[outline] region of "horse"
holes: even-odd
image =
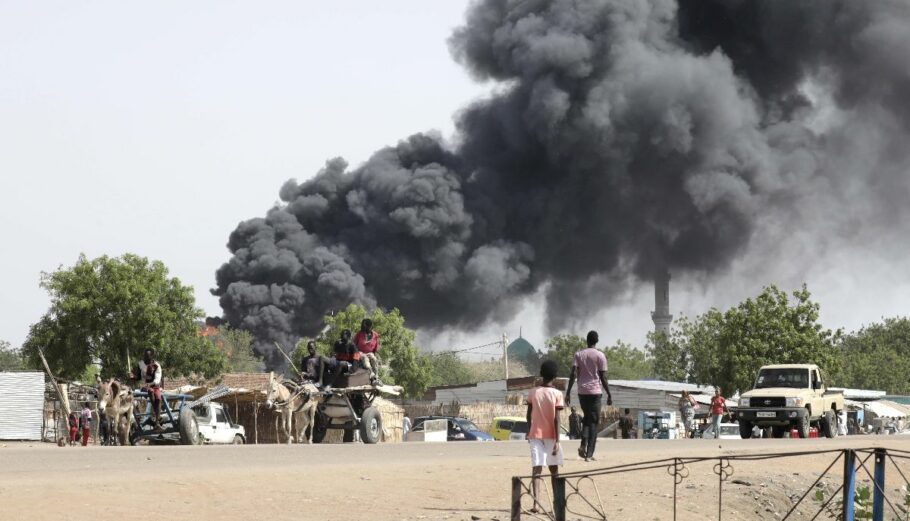
[[[129,388],[113,378],[104,383],[97,375],[96,378],[98,389],[99,410],[103,410],[108,419],[113,424],[111,437],[118,440],[119,445],[124,446],[129,444],[129,433],[133,418],[133,395]]]
[[[266,403],[269,408],[275,408],[281,416],[282,428],[287,439],[287,443],[291,444],[296,439],[298,443],[303,443],[305,429],[309,426],[315,426],[315,416],[318,405],[322,400],[321,394],[316,386],[310,382],[305,382],[301,384],[292,384],[293,389],[289,388],[287,384],[281,383],[272,375],[270,379]],[[307,438],[308,443],[312,443],[312,437],[313,429],[310,429],[310,434]]]

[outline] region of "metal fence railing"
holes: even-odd
[[[780,520],[823,519],[845,521],[868,519],[875,521],[910,521],[910,451],[882,448],[865,448],[701,457],[680,457],[617,465],[592,470],[565,473],[552,478],[545,474],[540,477],[540,496],[533,501],[532,486],[533,475],[512,477],[511,520],[518,521],[525,519],[541,519],[553,521],[564,521],[568,518],[602,520],[631,518],[628,512],[620,513],[621,501],[608,502],[601,492],[601,486],[609,486],[614,493],[623,483],[622,476],[631,473],[648,473],[649,487],[660,487],[665,482],[663,490],[673,492],[653,496],[652,505],[662,511],[660,517],[676,520],[687,499],[680,494],[680,487],[700,473],[704,487],[712,473],[716,478],[716,508],[715,512],[705,511],[703,503],[697,506],[699,519],[724,519],[724,489],[738,468],[756,465],[756,474],[769,467],[761,462],[806,458],[824,458],[818,466],[827,465],[808,486],[788,490],[786,513],[781,512]],[[798,462],[788,463],[790,469],[800,468]]]

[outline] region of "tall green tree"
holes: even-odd
[[[169,276],[165,265],[130,253],[117,258],[104,256],[90,260],[83,256],[70,268],[42,274],[41,285],[51,296],[50,310],[33,326],[22,349],[33,363],[38,359],[38,349],[43,350],[53,371],[65,378],[78,379],[95,360],[100,361],[102,376],[125,376],[128,372],[127,358],[134,366],[145,348],[153,347],[167,375],[199,374],[210,377],[223,372],[226,358],[208,339],[198,335],[196,321],[204,315],[195,305],[192,288]]]
[[[222,352],[226,359],[226,369],[232,372],[263,372],[264,364],[262,360],[254,354],[252,347],[252,335],[248,331],[221,326],[216,333],[208,337],[218,350]]]
[[[681,337],[681,331],[685,329],[681,325],[686,323],[685,317],[677,321],[677,328],[669,335],[662,332],[651,332],[648,336],[648,343],[645,348],[651,361],[654,377],[665,381],[680,382],[689,382],[691,371],[691,359],[685,347],[686,343]]]
[[[455,353],[449,352],[443,352],[441,353],[434,353],[424,356],[423,359],[430,372],[430,377],[429,386],[456,385],[475,383],[479,381],[471,367]]]
[[[843,375],[841,384],[846,387],[883,390],[891,394],[910,394],[910,338],[910,319],[903,317],[886,319],[880,323],[874,323],[844,337],[841,346],[844,362]]]
[[[359,330],[361,321],[366,317],[372,320],[374,330],[380,334],[380,347],[379,356],[383,364],[388,366],[389,372],[381,375],[384,382],[402,386],[407,397],[422,396],[430,381],[431,375],[426,363],[419,354],[415,341],[417,333],[405,326],[405,320],[398,309],[387,311],[377,308],[368,313],[362,306],[351,304],[345,309],[325,317],[324,322],[329,328],[326,334],[316,339],[319,352],[329,354],[334,343],[340,336],[342,329],[350,329],[353,335]]]
[[[618,341],[616,345],[603,349],[608,361],[608,375],[610,379],[629,380],[639,380],[654,377],[654,372],[653,363],[647,352],[643,351],[621,341]]]
[[[12,348],[9,343],[0,339],[0,371],[16,371],[26,369],[26,361],[20,350]]]
[[[547,350],[545,358],[555,361],[557,363],[559,376],[568,377],[571,371],[573,364],[574,354],[578,351],[586,347],[586,340],[578,335],[570,334],[561,334],[552,337],[545,342],[545,346]]]
[[[767,287],[756,298],[750,298],[723,312],[713,309],[691,322],[683,321],[679,326],[680,349],[691,359],[691,375],[696,383],[720,386],[729,394],[750,389],[756,373],[762,365],[780,363],[815,363],[830,375],[840,375],[842,360],[837,346],[842,332],[825,329],[818,323],[819,305],[811,300],[811,294],[805,286],[794,292],[792,301],[786,293],[772,285]]]

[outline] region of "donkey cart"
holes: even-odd
[[[130,431],[130,442],[133,446],[141,440],[146,440],[152,444],[170,444],[197,445],[209,442],[231,442],[217,440],[208,432],[202,432],[196,410],[203,414],[210,409],[206,406],[211,400],[223,396],[228,390],[226,386],[220,385],[199,399],[189,394],[171,393],[163,393],[160,413],[158,418],[159,428],[155,428],[151,401],[147,392],[140,390],[133,391],[134,404],[133,411],[133,420]],[[232,425],[230,421],[218,423],[213,417],[205,426],[229,430],[234,429],[228,434],[240,434],[240,443],[244,442],[245,434],[240,426]],[[229,436],[232,440],[235,436]]]
[[[333,388],[322,393],[324,397],[316,412],[313,434],[313,442],[322,443],[329,429],[339,429],[344,430],[343,442],[355,442],[355,431],[359,431],[361,442],[368,444],[374,444],[380,441],[383,432],[381,412],[373,404],[374,400],[382,394],[399,395],[403,389],[399,386],[377,385],[349,385],[354,381],[347,381],[348,386]],[[350,380],[354,380],[356,375],[352,375]]]

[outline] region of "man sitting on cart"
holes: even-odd
[[[353,341],[361,355],[361,359],[365,368],[371,372],[371,380],[375,383],[379,384],[378,377],[378,361],[376,355],[380,346],[379,341],[379,334],[373,330],[373,324],[370,318],[364,318],[361,324],[361,328],[354,337]]]
[[[138,370],[133,376],[133,380],[141,380],[143,385],[142,389],[147,392],[152,405],[152,420],[154,428],[157,430],[161,429],[159,418],[162,398],[162,369],[159,363],[155,359],[155,350],[151,348],[144,349],[143,358],[139,361]]]
[[[351,340],[351,330],[344,329],[339,340],[335,342],[333,349],[333,358],[325,360],[333,375],[332,382],[324,388],[329,391],[337,382],[341,375],[355,371],[358,367],[362,367],[361,360],[361,354]]]
[[[330,359],[317,354],[316,342],[312,340],[308,340],[307,345],[308,355],[302,361],[300,371],[304,378],[314,382],[318,387],[322,387],[322,378],[326,364],[331,364]]]

